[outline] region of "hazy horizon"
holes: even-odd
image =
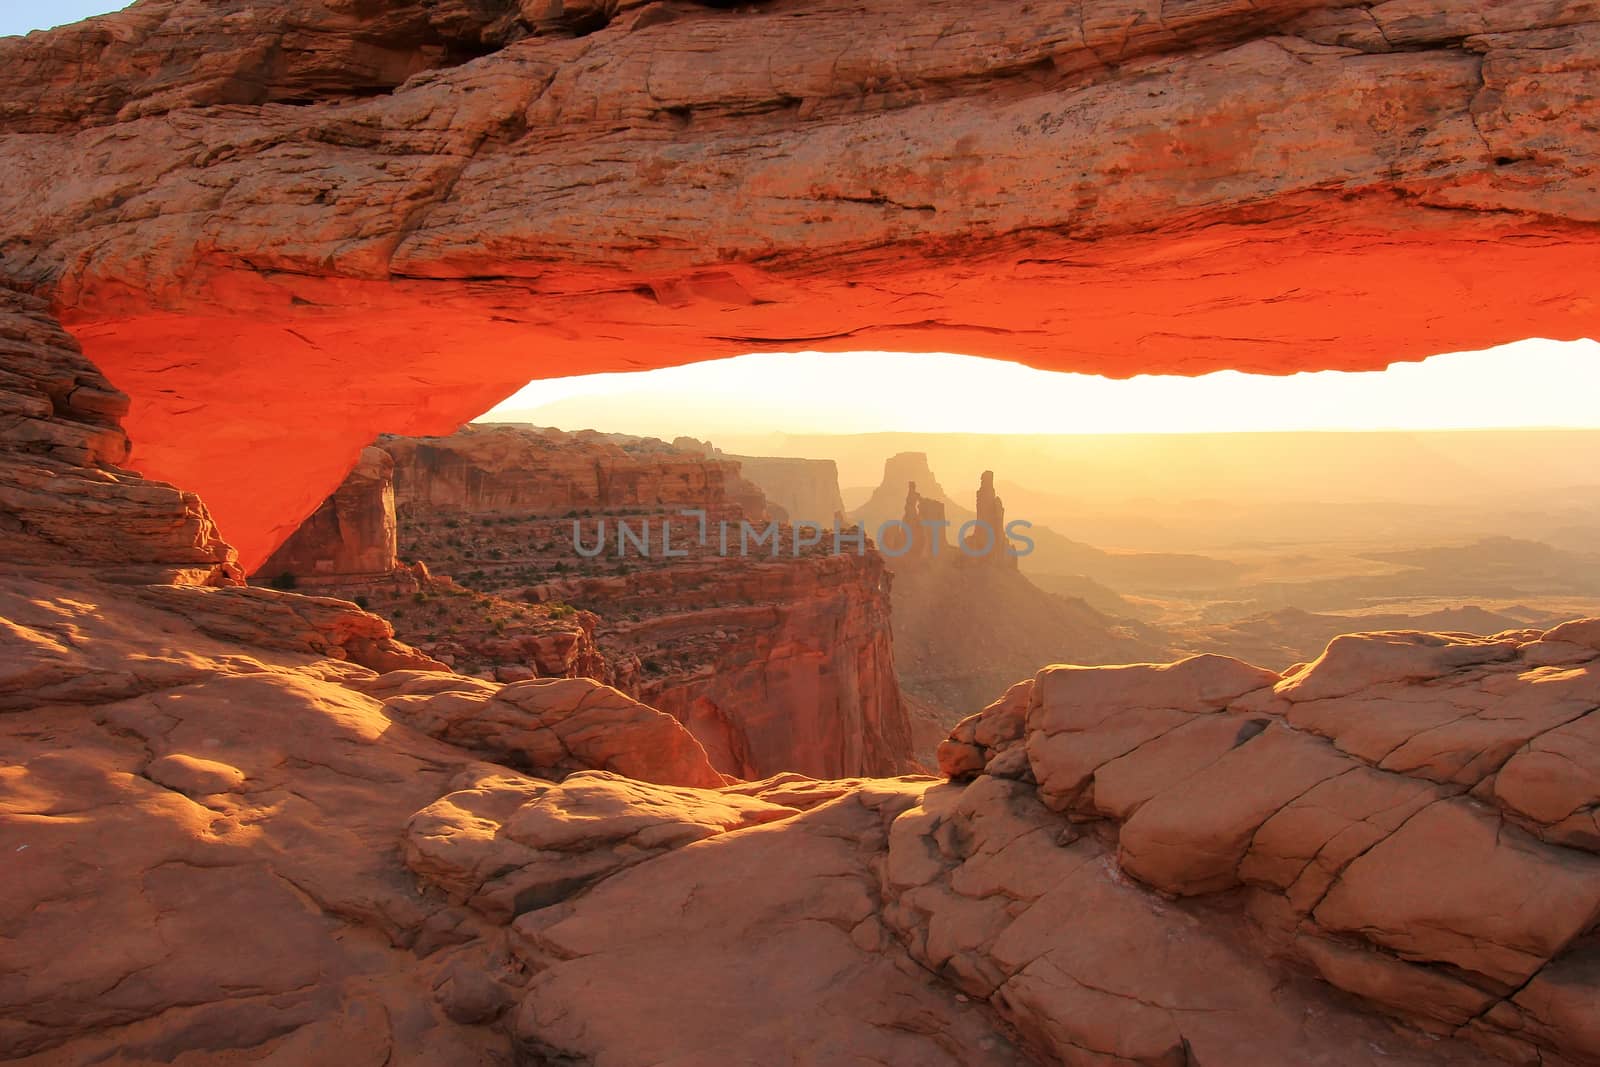
[[[1532,339],[1481,352],[1448,354],[1368,372],[1307,372],[1279,377],[1222,371],[1194,377],[1144,375],[1122,380],[1041,370],[1014,363],[949,353],[917,354],[881,352],[753,354],[648,371],[535,380],[476,421],[512,421],[660,437],[746,437],[759,434],[844,435],[876,432],[1083,435],[1600,428],[1600,345],[1592,340],[1561,342]]]

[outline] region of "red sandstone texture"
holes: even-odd
[[[33,698],[0,715],[0,844],[13,874],[0,890],[7,972],[30,976],[0,992],[0,1053],[29,1063],[168,1062],[225,1055],[306,1063],[319,1046],[403,1064],[537,1062],[830,1064],[858,1054],[892,1065],[1275,1063],[1407,1064],[1594,1063],[1592,952],[1600,898],[1592,724],[1600,630],[1594,622],[1486,641],[1408,634],[1341,638],[1318,663],[1288,678],[1216,656],[1163,667],[1049,668],[961,730],[946,752],[957,784],[925,779],[819,782],[796,776],[723,786],[674,720],[587,680],[498,685],[439,672],[373,670],[194,628],[191,608],[135,599],[124,585],[19,579],[0,594],[5,630],[0,691]],[[68,667],[73,685],[41,691],[41,672]],[[65,650],[50,635],[68,620],[81,647]]]
[[[1599,699],[1600,625],[1589,621],[1486,638],[1401,632],[1341,636],[1314,662],[1281,675],[1222,657],[1200,656],[1171,665],[1046,669],[958,727],[940,750],[940,767],[984,793],[1034,804],[1068,815],[1113,850],[1121,873],[1179,900],[1229,894],[1270,953],[1284,955],[1383,1012],[1428,1032],[1467,1036],[1508,1062],[1596,1062],[1592,1007],[1596,925],[1600,918],[1600,849],[1592,742]],[[927,948],[984,995],[1005,991],[1009,1003],[1100,1005],[1095,1017],[1055,1018],[1042,1032],[1054,1041],[1112,1051],[1146,1063],[1205,1029],[1175,1024],[1174,1002],[1119,1004],[1086,963],[1082,940],[1061,935],[975,902],[970,873],[945,863],[907,879],[934,888],[925,922],[947,910],[954,927]],[[1215,1008],[1241,993],[1239,985],[1217,980]],[[975,864],[986,852],[981,840],[960,848]],[[1006,957],[1025,944],[1020,971],[1007,972]]]
[[[687,3],[548,5],[391,3],[378,15],[299,0],[238,3],[226,19],[206,0],[153,0],[85,25],[0,43],[3,271],[48,295],[93,359],[134,401],[128,421],[142,470],[202,493],[252,569],[336,486],[347,464],[378,432],[445,433],[535,376],[656,366],[766,348],[953,350],[1102,373],[1361,368],[1536,335],[1570,339],[1597,333],[1595,70],[1600,39],[1590,4],[1237,0],[1175,6],[1132,2],[850,4],[788,0],[736,7]]]
[[[363,450],[358,461],[339,487],[259,569],[259,574],[269,579],[288,574],[300,578],[336,578],[342,580],[388,577],[399,568],[393,477],[394,462],[387,452],[371,446]]]

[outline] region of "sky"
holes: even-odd
[[[45,29],[78,21],[91,16],[121,9],[130,5],[131,0],[19,0],[0,0],[0,36],[25,34],[36,29]]]
[[[954,354],[918,355],[885,352],[758,354],[651,371],[534,381],[481,418],[663,437],[882,432],[1046,433],[1070,434],[1252,431],[1600,427],[1600,343],[1530,340],[1482,352],[1443,355],[1377,372],[1320,372],[1278,377],[1224,371],[1199,377],[1145,376],[1124,380],[1037,370],[1016,364]]]

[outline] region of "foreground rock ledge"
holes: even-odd
[[[1600,704],[1600,621],[1484,639],[1405,633],[1339,638],[1318,661],[1287,678],[1216,656],[1164,666],[1048,668],[957,729],[943,753],[961,781],[915,778],[821,782],[794,775],[741,784],[712,779],[702,751],[670,718],[581,678],[501,686],[440,671],[375,671],[260,632],[227,632],[194,603],[239,592],[21,579],[0,591],[0,854],[9,858],[0,909],[8,983],[0,984],[0,1054],[28,1064],[318,1062],[316,1049],[387,1063],[833,1064],[855,1055],[894,1065],[1292,1063],[1600,1063],[1592,1022],[1600,871],[1595,731]]]
[[[222,10],[204,0],[144,0],[137,8],[0,45],[0,211],[9,222],[0,273],[48,295],[91,357],[134,400],[129,423],[142,471],[202,494],[252,570],[329,493],[377,432],[446,433],[534,377],[665,365],[767,348],[954,350],[1105,374],[1357,368],[1537,336],[1571,339],[1599,333],[1595,76],[1600,30],[1588,5],[1537,2],[1412,4],[1322,0],[1155,5],[1109,0],[1033,4],[779,0],[736,7],[688,2],[544,5],[391,3],[369,17],[307,0],[251,0]]]

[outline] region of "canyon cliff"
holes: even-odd
[[[883,476],[871,496],[850,514],[850,518],[875,533],[886,523],[905,519],[908,490],[913,489],[920,501],[931,501],[943,507],[945,519],[959,528],[960,524],[974,517],[974,513],[953,500],[937,479],[929,464],[928,456],[920,451],[894,454],[885,460]]]
[[[837,465],[834,460],[790,457],[763,457],[728,453],[710,443],[686,437],[674,439],[674,445],[738,462],[742,476],[759,488],[771,506],[776,506],[788,519],[830,525],[836,516],[842,517],[845,509],[841,497]]]
[[[463,516],[512,513],[566,518],[570,511],[642,509],[666,513],[699,507],[718,514],[740,510],[753,520],[766,517],[761,492],[741,477],[737,463],[710,461],[653,439],[584,431],[576,433],[516,426],[472,425],[444,438],[383,437],[378,444],[395,460],[396,506],[400,512],[451,514]]]
[[[145,474],[200,493],[253,571],[338,484],[353,458],[380,433],[447,433],[538,376],[628,370],[767,349],[957,351],[1103,374],[1364,368],[1535,336],[1569,339],[1600,334],[1596,103],[1588,89],[1600,51],[1589,4],[1237,0],[1164,6],[1111,0],[961,3],[568,4],[391,2],[370,9],[297,0],[145,0],[129,10],[0,44],[0,216],[8,220],[0,271],[44,296],[132,405],[126,420]]]
[[[270,579],[286,574],[360,597],[393,619],[401,637],[459,670],[505,681],[533,676],[592,676],[678,718],[700,741],[720,770],[749,779],[789,770],[828,778],[899,773],[914,766],[913,741],[893,664],[888,573],[875,551],[791,554],[792,530],[777,526],[784,550],[739,551],[737,526],[730,556],[697,542],[698,520],[680,512],[701,510],[712,532],[724,521],[767,528],[769,512],[760,491],[741,477],[739,462],[647,438],[507,426],[472,426],[444,439],[385,437],[260,573]],[[656,531],[648,553],[615,544],[619,524]],[[374,584],[366,561],[395,556],[394,529],[401,555],[423,567],[395,568]],[[381,508],[388,501],[388,522],[334,522],[362,502]],[[670,521],[677,544],[661,541],[661,528]],[[599,544],[605,549],[589,557],[578,550]],[[339,579],[336,558],[351,561]]]

